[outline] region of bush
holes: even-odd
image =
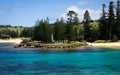
[[[114,42],[118,41],[118,37],[115,35],[113,35],[113,37],[112,41]]]

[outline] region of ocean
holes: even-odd
[[[0,44],[0,75],[120,75],[120,49],[111,49],[95,48],[91,48],[85,49],[87,48],[82,48],[74,50],[61,50],[63,51],[48,50],[32,49],[26,48],[28,49],[22,48],[14,48],[14,45],[12,44]]]

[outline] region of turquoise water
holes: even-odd
[[[96,48],[90,49],[78,49],[74,51],[56,51],[52,50],[48,51],[44,51],[35,49],[17,49],[13,48],[13,45],[9,44],[0,44],[0,75],[120,75],[120,50],[118,49],[113,49],[115,50],[109,49],[100,49]]]

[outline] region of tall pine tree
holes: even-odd
[[[34,28],[34,34],[32,35],[34,35],[33,39],[39,41],[43,41],[41,42],[47,43],[53,41],[51,39],[52,29],[49,23],[49,18],[45,19],[47,20],[42,20],[37,22],[35,27]]]
[[[66,33],[65,31],[66,35],[66,36],[69,42],[70,41],[76,41],[76,38],[73,36],[77,33],[74,33],[73,28],[75,26],[79,24],[79,21],[77,13],[74,11],[69,11],[67,14],[68,18],[66,28]]]
[[[109,31],[109,40],[112,40],[114,35],[115,37],[116,35],[116,31],[115,20],[114,7],[114,2],[112,0],[109,4],[109,10],[108,15],[108,19]]]
[[[109,38],[109,27],[107,23],[107,17],[106,8],[106,4],[102,4],[102,13],[101,17],[99,21],[99,29],[100,35],[99,39],[104,40],[108,40]]]
[[[119,38],[120,40],[120,0],[117,0],[117,4],[116,11],[116,21],[117,31],[117,35]]]
[[[84,40],[89,41],[91,41],[91,36],[90,23],[90,19],[91,21],[90,15],[87,9],[84,14]]]
[[[55,23],[54,32],[54,37],[56,41],[60,41],[64,40],[65,30],[65,26],[64,19],[62,17],[61,20],[57,19]]]

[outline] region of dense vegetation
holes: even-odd
[[[102,15],[99,21],[99,25],[100,31],[99,29],[100,34],[100,38],[99,39],[107,40],[118,41],[116,40],[120,39],[120,0],[117,0],[117,4],[116,2],[117,5],[115,5],[113,1],[110,2],[108,7],[108,11],[106,11],[107,7],[106,4],[101,5],[103,6],[102,11]]]
[[[55,23],[51,24],[49,22],[49,18],[44,19],[36,21],[36,23],[34,27],[12,27],[8,25],[5,28],[4,25],[1,25],[0,28],[0,37],[3,37],[5,35],[9,35],[9,36],[14,38],[15,37],[29,37],[33,39],[34,40],[45,42],[47,43],[52,42],[64,42],[66,40],[67,42],[76,41],[87,41],[92,42],[98,40],[116,41],[120,39],[120,0],[117,0],[116,4],[112,1],[111,0],[108,6],[106,4],[102,4],[102,14],[99,20],[97,20],[93,21],[90,16],[90,14],[88,10],[86,10],[84,14],[83,21],[81,22],[79,21],[79,17],[77,13],[74,11],[70,11],[66,14],[67,16],[67,20],[65,20],[62,18],[57,19]]]
[[[33,34],[33,28],[26,27],[18,26],[4,25],[0,25],[0,38],[4,39],[9,38],[14,38],[27,37],[31,37]]]

